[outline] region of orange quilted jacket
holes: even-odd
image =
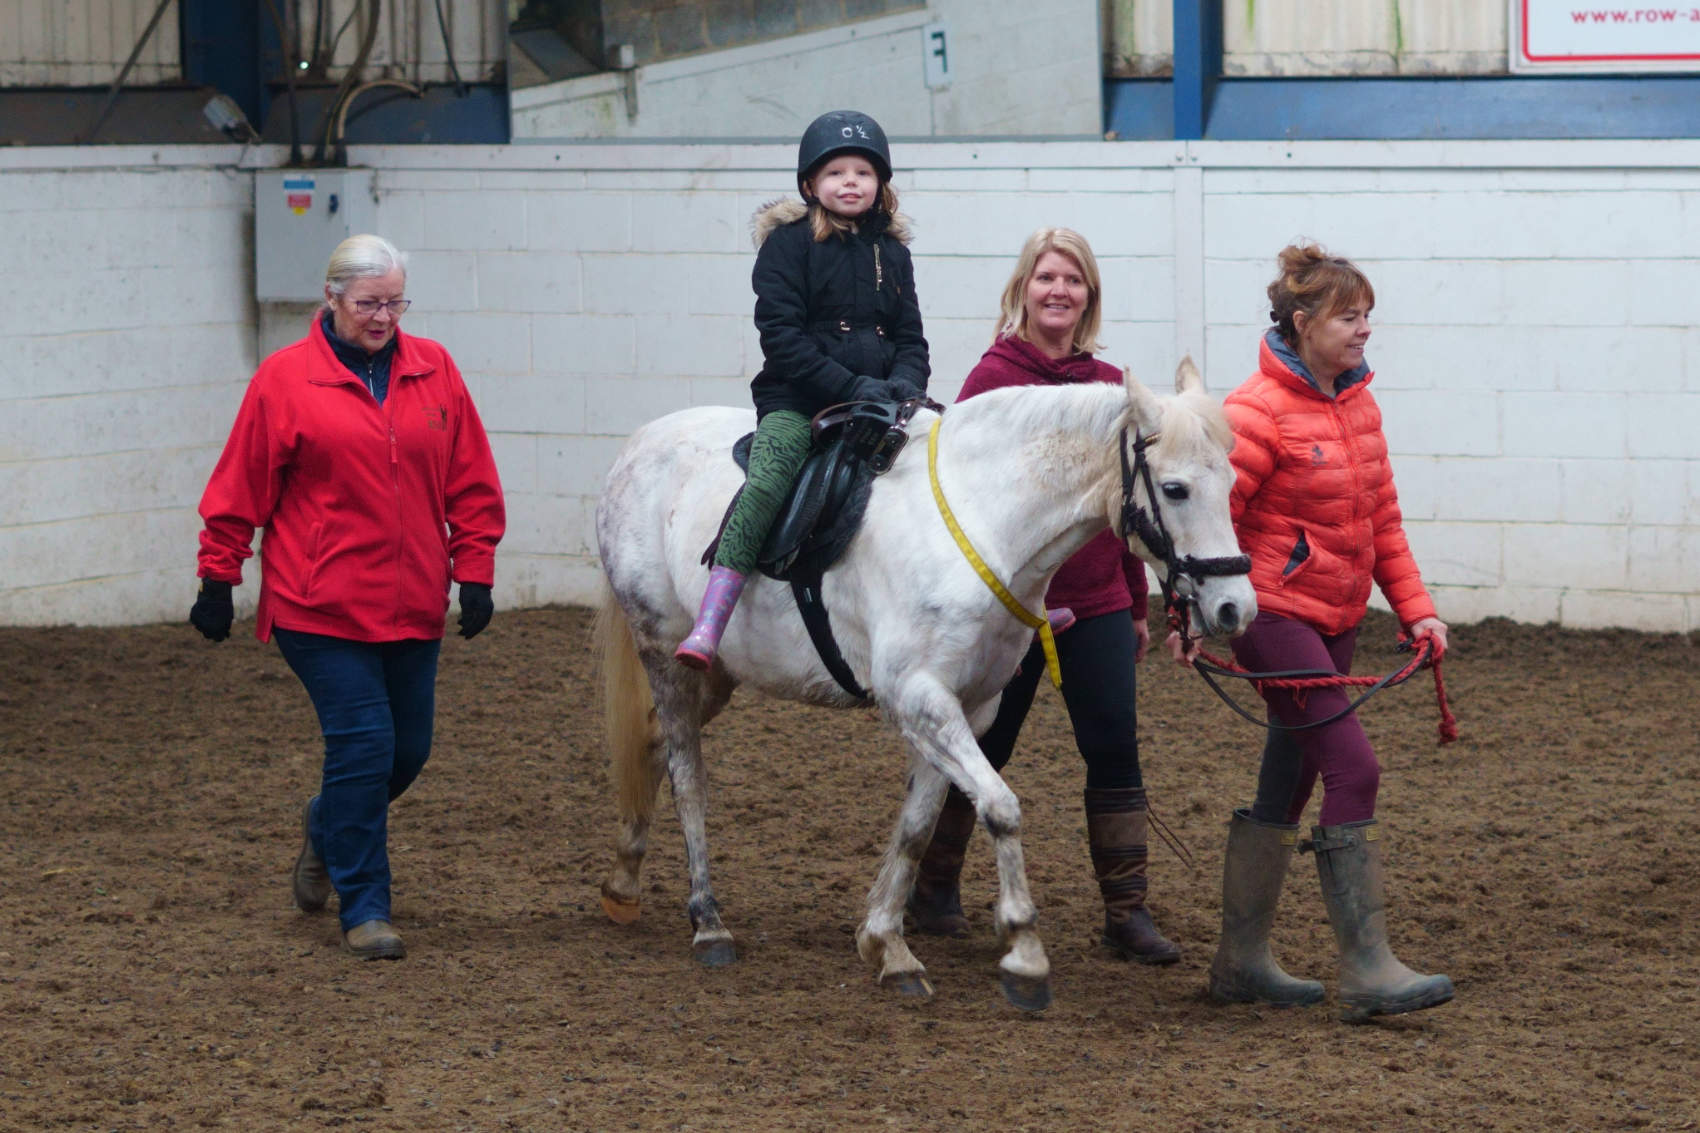
[[[1403,627],[1436,613],[1404,534],[1378,406],[1367,389],[1373,375],[1366,367],[1340,377],[1333,401],[1316,389],[1290,349],[1271,330],[1260,347],[1259,370],[1225,399],[1224,405],[1236,439],[1231,458],[1237,474],[1230,505],[1241,548],[1249,556],[1260,609],[1306,622],[1325,634],[1337,634],[1357,625],[1365,615],[1372,579],[1381,589]]]

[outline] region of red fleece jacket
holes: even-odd
[[[1047,608],[1068,607],[1079,619],[1127,609],[1135,619],[1145,620],[1148,610],[1148,581],[1143,564],[1107,527],[1062,565],[1052,580],[1045,599]],[[1083,352],[1061,360],[1053,360],[1027,341],[1008,335],[997,340],[970,373],[957,400],[961,401],[988,390],[1012,386],[1090,382],[1122,383],[1122,371]]]
[[[493,583],[494,550],[506,527],[503,498],[490,446],[467,389],[446,349],[429,340],[398,334],[388,394],[382,407],[335,356],[316,318],[306,338],[269,356],[251,381],[227,442],[201,501],[199,576],[239,584],[255,530],[263,528],[257,637],[269,641],[272,626],[369,642],[443,637],[450,582]]]

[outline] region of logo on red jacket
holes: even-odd
[[[425,415],[427,429],[446,432],[447,426],[447,410],[445,405],[436,407],[425,407],[423,411]]]
[[[1313,467],[1321,467],[1327,465],[1327,458],[1325,452],[1319,444],[1313,444],[1311,452],[1311,460]]]

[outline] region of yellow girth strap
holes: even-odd
[[[1047,618],[1030,612],[1007,590],[976,551],[957,521],[945,498],[937,472],[938,439],[943,417],[938,417],[930,429],[928,441],[928,460],[930,484],[939,512],[958,547],[984,583],[1015,618],[1039,632],[1048,674],[1053,685],[1060,688],[1062,682],[1053,631]]]

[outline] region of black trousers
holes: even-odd
[[[1080,620],[1056,639],[1063,684],[1061,691],[1072,724],[1077,746],[1087,766],[1087,788],[1143,787],[1138,754],[1135,663],[1137,643],[1130,611],[1123,610]],[[1036,636],[1016,675],[1005,687],[996,717],[978,743],[994,769],[1002,769],[1008,762],[1040,681],[1047,678],[1042,646]]]

